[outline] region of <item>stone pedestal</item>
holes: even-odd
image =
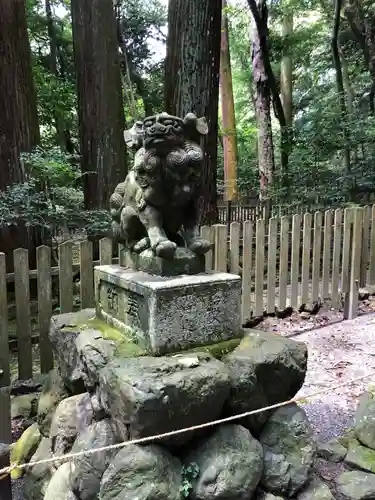
[[[202,345],[217,343],[241,336],[241,320],[240,311],[241,281],[239,276],[223,273],[203,273],[191,275],[169,276],[159,276],[114,265],[95,267],[95,283],[97,316],[112,326],[124,332],[149,352],[153,354],[163,354],[182,350]]]

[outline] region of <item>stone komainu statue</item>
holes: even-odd
[[[200,136],[208,133],[206,118],[198,118],[191,112],[183,119],[163,113],[156,116],[148,117],[142,122],[136,122],[132,128],[124,133],[125,142],[130,147],[136,150],[133,168],[129,172],[125,180],[117,186],[110,199],[113,236],[116,241],[123,244],[131,251],[138,253],[149,248],[158,256],[164,258],[173,258],[177,246],[186,246],[197,254],[205,254],[213,245],[199,236],[198,225],[198,202],[203,151],[199,145]]]

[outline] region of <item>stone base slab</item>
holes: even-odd
[[[97,316],[112,326],[132,336],[134,340],[152,354],[163,354],[191,348],[202,345],[217,343],[241,336],[241,317],[240,313],[241,281],[239,276],[223,273],[205,273],[172,277],[162,277],[128,269],[121,266],[109,265],[95,267],[95,283]]]

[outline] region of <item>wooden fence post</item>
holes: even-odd
[[[265,250],[264,252],[265,240],[265,223],[264,219],[257,219],[256,226],[256,244],[255,267],[255,301],[254,316],[257,317],[263,316],[264,308],[263,310],[264,302],[263,297],[264,289],[263,291],[264,279],[264,258]]]
[[[363,208],[355,208],[354,210],[352,238],[351,253],[351,259],[349,286],[348,320],[356,317],[358,313],[358,296],[361,267],[362,247],[362,232],[363,212]]]
[[[41,373],[48,373],[53,367],[53,354],[48,335],[49,333],[50,320],[52,315],[52,291],[51,268],[51,251],[49,247],[45,246],[41,246],[37,248],[37,277],[38,299],[38,312],[39,334],[40,356],[40,361]]]
[[[243,225],[243,246],[242,269],[242,324],[244,324],[250,319],[251,315],[251,294],[252,272],[253,269],[252,264],[252,251],[253,221],[246,221]]]
[[[69,240],[59,245],[59,289],[60,309],[60,313],[68,313],[73,311],[73,272],[72,268],[73,264],[72,253],[72,244]]]
[[[215,257],[214,270],[217,272],[221,272],[226,273],[227,271],[227,225],[216,224],[214,225],[215,249]]]
[[[10,474],[7,474],[3,476],[0,475],[0,500],[12,500],[12,491]],[[10,455],[9,446],[0,442],[0,469],[4,468],[10,465]]]
[[[17,330],[18,352],[18,371],[20,380],[26,380],[32,377],[33,373],[32,358],[32,344],[31,333],[30,310],[30,297],[29,274],[28,251],[20,248],[14,251],[15,290],[16,306],[16,320]]]

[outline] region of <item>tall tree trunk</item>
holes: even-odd
[[[252,67],[256,117],[257,121],[258,145],[258,163],[260,179],[260,200],[266,202],[269,198],[269,189],[272,183],[272,179],[274,171],[274,152],[271,117],[271,94],[269,82],[269,75],[267,74],[258,28],[254,26],[252,38]],[[267,10],[265,6],[265,1],[261,0],[257,7],[261,14],[263,23],[267,24]]]
[[[122,95],[120,65],[117,40],[115,15],[113,9],[112,0],[71,0],[74,51],[77,81],[79,126],[81,150],[81,167],[83,175],[85,207],[89,209],[108,207],[110,195],[117,183],[124,179],[126,172],[126,159],[123,132],[125,126]]]
[[[24,182],[27,178],[27,173],[20,159],[20,153],[31,151],[38,143],[40,139],[36,100],[36,94],[33,80],[31,60],[31,52],[28,38],[25,5],[24,0],[1,0],[0,5],[0,166],[0,191],[13,184]],[[29,249],[30,253],[30,266],[35,267],[35,245],[40,244],[37,232],[28,230],[23,223],[0,230],[0,251],[7,254],[7,268],[10,272],[13,267],[12,251],[16,248],[21,247]]]
[[[284,51],[281,63],[281,79],[280,83],[281,99],[283,107],[286,123],[289,128],[292,126],[293,118],[293,65],[291,53],[291,43],[290,38],[293,34],[293,14],[289,12],[283,17],[282,30],[282,34],[284,42]]]
[[[218,108],[222,0],[170,0],[168,14],[168,32],[165,82],[165,97],[166,111],[182,117],[190,111],[207,118],[209,128],[209,132],[202,141],[205,154],[202,170],[202,192],[200,204],[200,213],[201,223],[215,223],[218,219],[216,180],[218,132]]]
[[[56,79],[60,78],[59,77],[57,65],[57,60],[58,54],[57,49],[56,34],[50,0],[45,0],[45,9],[46,13],[48,34],[50,51],[49,60],[50,66],[50,70]],[[57,139],[61,149],[66,151],[67,149],[66,133],[65,132],[64,125],[59,114],[55,108],[54,113],[54,117],[56,132]]]
[[[40,140],[36,101],[36,96],[33,79],[31,61],[31,53],[27,31],[27,25],[24,0],[1,0],[0,7],[0,121],[0,189],[4,189],[11,184],[24,182],[26,178],[24,168],[20,158],[20,153],[30,151]]]
[[[340,58],[338,37],[340,26],[340,17],[342,5],[342,0],[335,0],[335,6],[334,23],[333,27],[331,43],[332,52],[336,76],[336,83],[342,122],[342,131],[345,144],[344,147],[344,158],[347,180],[348,189],[350,189],[352,185],[352,181],[350,177],[351,169],[350,148],[349,143],[350,139],[348,125],[347,109],[345,99],[345,94],[342,70]]]
[[[254,19],[257,32],[257,36],[259,49],[259,57],[261,57],[264,68],[264,77],[266,77],[268,86],[272,99],[274,111],[280,125],[280,145],[281,173],[280,177],[282,186],[284,189],[288,199],[290,186],[288,168],[289,155],[291,150],[291,139],[282,103],[278,91],[276,80],[271,66],[268,45],[268,15],[267,0],[259,0],[257,5],[256,0],[247,0]]]
[[[235,199],[237,195],[237,152],[236,129],[235,112],[233,91],[231,65],[228,26],[228,19],[225,10],[227,4],[226,0],[223,3],[221,42],[220,77],[221,100],[222,106],[223,138],[224,162],[225,200],[229,203]]]

